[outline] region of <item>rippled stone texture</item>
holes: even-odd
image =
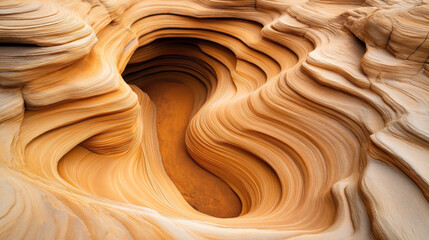
[[[90,1],[66,0],[0,0],[0,239],[364,239],[425,239],[429,234],[429,1],[406,1],[358,0],[341,1],[271,0],[251,1],[197,0],[169,1],[98,0]]]

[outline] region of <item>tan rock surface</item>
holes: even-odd
[[[428,239],[429,229],[429,1],[335,0],[263,0],[259,1],[189,0],[176,1],[98,0],[0,0],[0,239],[373,239]]]

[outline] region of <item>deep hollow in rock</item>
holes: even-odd
[[[124,79],[130,83],[137,85],[147,94],[155,105],[157,110],[156,117],[157,137],[164,167],[167,173],[187,202],[194,208],[203,213],[217,217],[235,217],[239,215],[242,209],[240,199],[235,193],[225,182],[196,163],[188,153],[185,144],[185,135],[190,118],[199,108],[203,102],[194,99],[197,94],[207,99],[207,88],[201,78],[210,78],[203,73],[210,73],[209,65],[198,57],[205,54],[194,44],[199,41],[195,39],[183,39],[169,38],[157,40],[145,48],[158,48],[161,52],[167,48],[168,51],[159,55],[155,53],[156,57],[139,63],[131,64],[131,70],[126,69]]]

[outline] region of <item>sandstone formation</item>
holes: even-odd
[[[236,0],[2,0],[0,4],[0,239],[331,239],[428,239],[429,232],[429,0]]]

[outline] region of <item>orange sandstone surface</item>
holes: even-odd
[[[235,217],[239,215],[241,211],[241,204],[239,199],[227,184],[194,162],[187,152],[185,146],[185,133],[193,106],[193,94],[191,89],[183,84],[172,82],[156,82],[142,88],[145,91],[156,106],[157,112],[156,120],[158,141],[164,166],[167,173],[187,202],[196,209],[207,214],[218,217]]]
[[[273,0],[7,0],[0,2],[0,240],[37,239],[298,239],[427,239],[429,234],[429,2],[425,0]]]

